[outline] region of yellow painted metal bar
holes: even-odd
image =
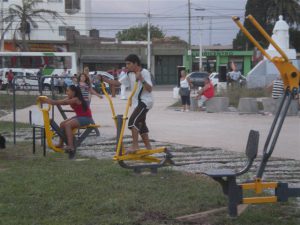
[[[271,58],[271,57],[254,38],[240,22],[238,17],[232,17],[232,18],[237,25],[250,41],[261,51],[263,55],[267,58],[276,66],[280,73],[281,77],[283,81],[285,90],[289,87],[289,90],[296,94],[298,87],[299,89],[300,77],[300,71],[291,63],[289,61],[286,55],[283,51],[273,40],[265,31],[254,18],[251,14],[247,17],[251,22],[274,47],[281,55],[283,57],[275,57]]]
[[[114,159],[117,160],[141,160],[146,161],[146,157],[153,154],[161,153],[165,152],[166,148],[167,147],[159,147],[161,148],[151,149],[152,150],[144,149],[138,150],[134,153],[120,156],[119,155],[115,155]],[[156,159],[158,158],[154,157],[152,157]],[[160,161],[159,158],[158,161]]]
[[[256,20],[252,15],[248,15],[247,17],[250,21],[259,31],[274,47],[280,54],[284,59],[285,61],[289,61],[289,60],[286,54],[285,53],[277,44],[268,34],[264,29]]]
[[[299,88],[300,78],[300,72],[294,65],[287,61],[284,61],[284,59],[280,57],[274,57],[272,60],[272,61],[279,71],[284,84],[285,90],[288,86],[290,89],[290,91],[296,90]]]
[[[119,156],[120,154],[122,144],[123,140],[123,137],[125,129],[126,122],[129,109],[132,104],[132,100],[133,96],[135,93],[137,89],[137,83],[136,81],[133,89],[128,99],[128,100],[125,113],[123,116],[122,128],[120,134],[117,146],[116,152],[116,156]],[[122,149],[122,153],[123,155],[123,151]]]
[[[261,192],[265,189],[273,189],[277,188],[278,184],[277,182],[255,182],[253,183],[248,183],[240,184],[240,186],[241,186],[243,190],[253,190],[257,193],[263,193]]]
[[[264,49],[255,39],[241,23],[239,20],[239,17],[233,16],[235,17],[232,17],[233,20],[245,35],[262,53],[263,55],[271,61],[272,59],[271,57]]]
[[[44,122],[45,134],[47,142],[48,147],[55,151],[56,152],[64,152],[63,149],[59,148],[56,147],[53,143],[54,132],[51,130],[50,123],[49,112],[51,108],[51,104],[50,106],[49,103],[47,108],[42,108],[41,106],[40,99],[43,98],[48,98],[45,96],[39,96],[37,100],[37,105],[40,110],[41,110],[43,117]]]
[[[116,157],[115,155],[114,160],[121,161],[142,161],[149,162],[158,163],[162,160],[161,159],[151,156],[145,156],[141,158],[140,156],[133,154],[127,154],[129,155],[124,155]]]
[[[276,203],[278,201],[276,196],[269,196],[265,197],[255,197],[243,198],[242,203],[245,204],[250,204],[267,203]]]
[[[117,128],[117,124],[115,110],[113,105],[112,100],[106,90],[106,88],[104,82],[101,82],[101,88],[104,94],[105,95],[109,102],[112,114],[112,117],[115,123],[115,127]]]

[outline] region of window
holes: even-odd
[[[65,12],[69,14],[73,14],[77,13],[80,9],[80,0],[65,0]]]
[[[59,36],[66,36],[66,30],[68,29],[73,30],[76,28],[73,26],[60,26],[59,29]]]

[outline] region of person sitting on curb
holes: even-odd
[[[46,103],[52,105],[70,105],[77,115],[64,121],[60,123],[60,128],[66,135],[68,145],[64,148],[66,152],[74,153],[75,151],[73,139],[74,139],[73,134],[73,130],[80,127],[89,125],[94,123],[92,116],[91,110],[89,106],[82,96],[81,91],[79,87],[74,85],[70,85],[72,86],[67,87],[66,94],[67,94],[67,98],[60,100],[55,100],[48,98],[40,98],[41,103]],[[59,143],[55,146],[58,148],[63,148],[63,141],[60,137]]]
[[[204,81],[204,87],[200,90],[197,93],[196,99],[199,100],[198,103],[199,111],[201,111],[203,110],[203,106],[206,101],[211,98],[214,97],[214,87],[211,81],[210,81],[209,77],[206,77]]]

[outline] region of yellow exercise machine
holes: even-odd
[[[248,157],[248,162],[244,169],[237,173],[231,170],[226,169],[220,170],[210,170],[205,173],[221,184],[224,194],[228,196],[228,210],[230,216],[237,216],[237,205],[242,204],[270,203],[287,201],[289,197],[300,197],[300,188],[289,188],[288,183],[274,182],[264,182],[262,179],[263,174],[268,161],[274,149],[292,99],[294,99],[298,94],[298,90],[300,83],[300,71],[291,63],[286,55],[283,51],[266,32],[252,15],[246,17],[274,47],[281,56],[279,57],[276,56],[272,58],[261,46],[241,23],[238,17],[233,17],[234,21],[241,30],[256,47],[261,51],[263,55],[273,63],[279,71],[284,84],[284,88],[285,92],[275,116],[271,127],[264,146],[262,158],[256,176],[252,182],[237,184],[236,177],[248,171],[251,167],[252,163],[256,156],[258,145],[258,139],[259,135],[257,131],[251,131],[249,136],[246,153]],[[243,190],[252,190],[254,194],[260,196],[250,197],[243,197]],[[261,196],[265,189],[273,190],[274,195]]]
[[[59,148],[55,146],[53,142],[53,138],[58,135],[58,136],[62,138],[65,143],[67,144],[67,140],[65,135],[55,121],[49,117],[49,112],[51,108],[51,104],[44,104],[48,106],[44,107],[43,108],[44,103],[43,105],[40,100],[44,98],[47,98],[47,96],[39,96],[37,100],[37,105],[40,110],[41,110],[43,117],[44,123],[45,135],[48,147],[52,149],[53,151],[62,153],[65,151],[61,148]],[[95,124],[92,124],[78,128],[80,129],[84,129],[84,132],[83,132],[76,137],[74,136],[74,143],[75,151],[69,153],[69,159],[74,158],[76,151],[76,149],[83,141],[95,128],[99,128],[101,126],[96,124]],[[77,129],[74,129],[73,132],[74,134],[76,133]]]
[[[114,122],[117,130],[117,134],[116,139],[117,137],[116,150],[113,159],[117,161],[121,167],[128,169],[133,169],[134,172],[139,173],[142,169],[146,169],[146,168],[150,169],[152,173],[156,173],[158,168],[169,165],[173,164],[172,157],[171,153],[168,151],[166,147],[162,147],[154,149],[148,150],[150,149],[138,149],[135,153],[125,154],[125,148],[123,144],[123,138],[129,109],[132,103],[132,99],[137,89],[137,82],[136,82],[127,102],[126,109],[124,115],[116,115],[111,97],[108,94],[105,87],[105,83],[101,82],[101,87],[104,94],[109,102]],[[163,154],[163,157],[158,157],[152,156],[155,154]],[[134,163],[129,163],[129,161],[134,161]]]

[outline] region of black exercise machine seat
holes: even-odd
[[[237,206],[242,203],[243,197],[243,193],[241,187],[238,186],[236,182],[236,177],[241,175],[247,172],[251,167],[255,158],[256,158],[258,149],[259,139],[259,132],[257,131],[251,130],[249,133],[246,149],[246,155],[248,159],[244,167],[240,171],[236,172],[230,169],[213,169],[208,171],[203,174],[209,176],[219,183],[222,187],[223,193],[228,196],[229,202],[228,200],[228,205],[229,215],[233,217],[237,216]]]
[[[246,149],[245,153],[246,153],[247,158],[247,162],[245,164],[244,168],[237,172],[231,169],[213,169],[209,170],[204,173],[205,174],[211,177],[222,177],[235,176],[239,176],[247,172],[251,167],[257,155],[259,140],[259,132],[257,131],[251,130],[249,133]]]

